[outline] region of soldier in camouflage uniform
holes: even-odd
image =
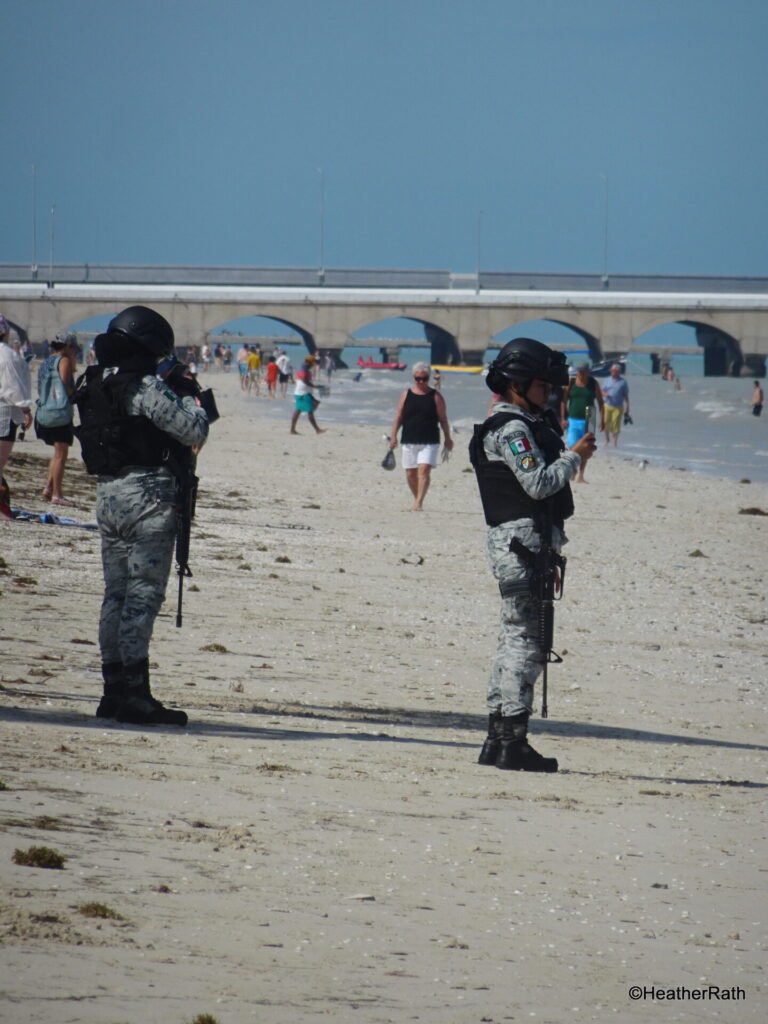
[[[542,669],[543,655],[538,637],[538,603],[531,591],[530,553],[540,551],[543,530],[549,529],[555,551],[565,542],[563,523],[573,510],[569,481],[595,450],[595,436],[589,433],[564,452],[559,424],[544,413],[551,387],[568,383],[568,373],[564,356],[531,339],[520,338],[506,344],[489,368],[486,383],[500,398],[487,422],[476,428],[469,454],[477,475],[488,531],[485,550],[502,596],[500,632],[488,682],[489,729],[478,762],[508,770],[557,771],[557,759],[541,757],[527,742],[528,721],[533,708],[533,686]]]
[[[150,308],[135,306],[123,311],[93,343],[97,361],[79,381],[75,399],[82,423],[76,428],[88,472],[98,474],[96,511],[102,542],[102,559],[105,588],[99,626],[104,692],[96,715],[128,723],[187,725],[185,712],[167,708],[152,696],[149,685],[148,652],[154,622],[162,604],[171,567],[177,524],[177,476],[208,435],[208,417],[191,387],[182,398],[156,375],[158,362],[173,353],[174,331],[165,319]]]

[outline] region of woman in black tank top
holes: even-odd
[[[424,363],[416,363],[413,368],[413,385],[402,394],[396,410],[390,434],[390,449],[397,448],[397,432],[402,426],[401,441],[403,448],[403,461],[407,482],[413,496],[412,511],[420,511],[430,483],[431,468],[436,464],[440,438],[440,429],[442,428],[445,449],[450,452],[453,447],[447,418],[445,401],[435,389],[429,387],[430,367]]]
[[[411,389],[405,392],[405,397],[401,417],[401,444],[439,444],[440,436],[436,402],[434,397],[438,394],[433,388],[427,388],[426,393],[416,393]]]

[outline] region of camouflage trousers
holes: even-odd
[[[152,469],[131,471],[120,477],[99,479],[96,510],[102,544],[101,550],[105,589],[99,624],[99,643],[103,662],[133,663],[147,658],[154,622],[163,602],[173,555],[176,525],[175,482],[167,473]]]
[[[509,551],[509,542],[516,534],[527,548],[537,544],[533,531],[506,531],[500,528],[489,531],[486,551],[494,575],[498,581],[502,595],[500,623],[497,645],[490,669],[487,692],[487,705],[489,714],[500,710],[505,717],[523,712],[532,713],[534,685],[543,668],[543,657],[538,638],[538,603],[530,594],[530,574],[515,553]]]

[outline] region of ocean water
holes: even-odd
[[[768,483],[768,411],[758,418],[751,414],[752,378],[682,376],[680,392],[658,376],[628,372],[632,423],[621,430],[618,452],[635,460],[721,478]],[[331,393],[323,398],[317,415],[319,421],[351,423],[370,427],[377,442],[388,432],[399,395],[412,379],[407,371],[364,371],[358,381],[353,371],[339,371],[332,376]],[[483,420],[490,395],[481,375],[445,375],[442,389],[457,445],[468,444],[473,424]],[[270,403],[267,413],[272,416],[288,418],[288,411],[282,403]]]

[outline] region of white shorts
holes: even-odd
[[[439,444],[403,444],[401,447],[401,458],[403,469],[416,469],[418,465],[423,464],[435,467],[437,463],[439,448]]]

